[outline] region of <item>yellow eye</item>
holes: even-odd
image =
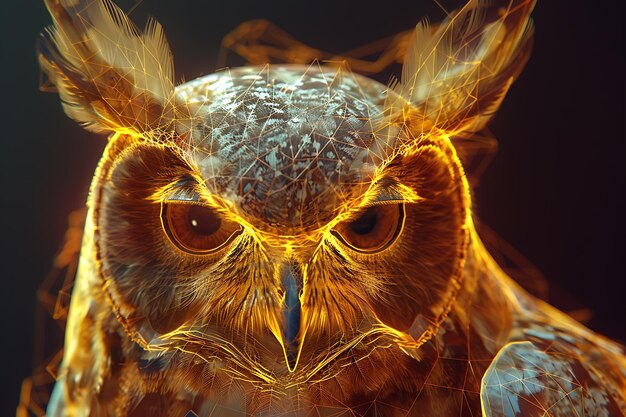
[[[214,208],[204,205],[192,203],[168,202],[161,205],[161,217],[163,228],[170,241],[180,249],[188,253],[201,255],[217,251],[225,246],[235,238],[244,229],[237,223],[226,219]]]
[[[339,223],[332,231],[333,235],[345,244],[358,252],[367,253],[374,253],[379,252],[391,246],[400,234],[404,223],[404,203],[399,204],[394,204],[378,205],[367,208],[359,217],[351,221]]]

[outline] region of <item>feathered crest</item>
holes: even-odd
[[[532,23],[529,17],[536,0],[511,0],[504,5],[487,0],[470,0],[467,4],[438,26],[432,27],[426,21],[418,24],[409,45],[403,68],[401,83],[394,88],[404,100],[393,101],[389,105],[392,114],[402,113],[404,123],[409,125],[412,132],[426,134],[437,132],[453,135],[463,132],[475,132],[483,128],[496,111],[509,88],[528,60],[532,44]],[[410,105],[401,104],[406,99]]]
[[[174,106],[173,61],[171,52],[161,27],[156,21],[151,20],[142,34],[123,12],[109,0],[46,0],[46,5],[55,23],[42,35],[38,44],[39,61],[42,68],[58,89],[65,112],[72,118],[90,130],[99,132],[131,130],[140,133],[166,127],[174,118]]]

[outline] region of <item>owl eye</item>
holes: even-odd
[[[366,253],[374,253],[379,252],[391,246],[400,234],[404,223],[404,203],[392,204],[378,205],[367,208],[358,218],[350,221],[339,223],[332,231],[333,235],[346,245],[359,252]]]
[[[161,208],[161,216],[163,228],[170,241],[180,249],[188,253],[201,255],[218,251],[225,246],[241,233],[242,227],[237,223],[226,219],[214,208],[196,203],[164,202]]]

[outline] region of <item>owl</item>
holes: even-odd
[[[419,23],[410,37],[400,79],[387,86],[337,65],[271,65],[231,68],[175,86],[172,55],[160,25],[152,20],[142,32],[110,0],[45,0],[54,24],[39,39],[38,62],[58,91],[65,113],[90,131],[108,134],[108,142],[93,178],[77,276],[72,295],[60,371],[47,408],[48,417],[161,416],[467,416],[504,417],[626,416],[626,357],[622,346],[597,334],[522,289],[496,263],[481,242],[474,225],[470,187],[454,144],[483,130],[530,56],[533,29],[530,17],[535,0],[470,1],[439,24]]]

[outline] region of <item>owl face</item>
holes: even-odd
[[[381,135],[371,124],[383,111],[386,87],[368,79],[351,76],[341,79],[340,72],[311,67],[270,68],[248,68],[210,76],[176,89],[193,104],[196,117],[190,132],[166,145],[142,142],[121,136],[110,144],[95,184],[97,243],[102,275],[114,306],[126,329],[146,346],[171,338],[170,348],[193,345],[195,353],[202,356],[233,354],[218,341],[232,340],[239,354],[266,368],[287,367],[293,371],[299,363],[316,363],[361,341],[364,333],[385,343],[397,332],[407,331],[418,317],[436,319],[438,309],[450,302],[459,275],[466,243],[465,224],[468,206],[462,172],[452,148],[443,141],[424,141],[411,152],[388,159],[380,140],[400,141],[401,130],[387,128]]]
[[[449,137],[482,129],[528,57],[531,35],[527,21],[533,2],[522,2],[506,13],[474,0],[437,28],[418,26],[408,48],[401,82],[391,88],[345,70],[316,65],[248,67],[221,72],[174,87],[172,57],[160,27],[152,21],[143,34],[109,1],[48,0],[47,4],[56,24],[40,41],[40,63],[57,87],[67,114],[93,131],[112,133],[92,185],[90,220],[94,226],[93,252],[81,255],[93,257],[107,304],[128,337],[146,352],[177,352],[208,363],[218,358],[220,367],[244,380],[270,382],[283,375],[300,382],[341,369],[344,360],[357,361],[379,348],[397,345],[415,350],[433,335],[448,312],[460,286],[471,221],[468,185]]]

